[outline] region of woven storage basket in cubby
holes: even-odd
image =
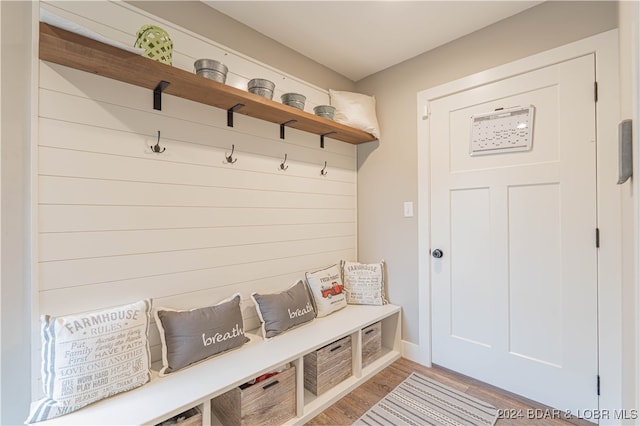
[[[172,59],[173,43],[167,32],[161,28],[153,25],[145,25],[138,30],[137,35],[136,46],[145,49],[145,51],[143,55],[151,59],[170,65],[172,65]]]

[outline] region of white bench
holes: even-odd
[[[204,425],[210,426],[213,421],[210,406],[211,399],[264,373],[270,372],[289,362],[296,366],[296,416],[286,424],[303,424],[400,357],[400,307],[395,305],[373,306],[350,305],[326,317],[320,318],[267,341],[257,334],[259,329],[247,334],[251,341],[237,349],[217,356],[161,378],[154,372],[151,381],[141,387],[92,404],[70,414],[43,422],[36,425],[91,425],[96,424],[125,425],[154,425],[196,406],[200,407]],[[318,397],[304,390],[303,361],[304,355],[348,335],[352,335],[352,376]],[[362,368],[362,329],[378,321],[382,321],[382,356],[367,366]]]

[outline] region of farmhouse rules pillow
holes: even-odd
[[[379,263],[367,264],[356,262],[342,261],[341,266],[342,266],[343,280],[347,297],[347,304],[380,305],[387,303],[384,294],[384,262]]]
[[[141,386],[150,380],[150,357],[148,343],[148,332],[151,308],[151,300],[147,299],[134,303],[105,310],[75,315],[56,317],[45,315],[41,317],[42,355],[42,380],[45,397],[33,404],[26,423],[35,423],[64,415],[104,398]]]

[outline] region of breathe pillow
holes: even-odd
[[[225,351],[240,347],[249,340],[244,334],[244,326],[240,303],[241,298],[240,294],[235,294],[230,298],[212,306],[185,311],[181,311],[164,308],[158,308],[155,312],[156,323],[161,337],[163,367],[159,372],[159,376],[163,376]]]
[[[371,264],[365,264],[356,262],[342,261],[341,266],[342,266],[343,280],[348,304],[379,305],[383,305],[387,302],[384,296],[384,262]]]
[[[252,298],[256,305],[257,312],[262,324],[262,331],[265,339],[269,339],[290,329],[305,323],[311,321],[315,318],[315,313],[309,297],[308,292],[303,281],[300,280],[288,289],[282,292],[274,294],[263,294],[253,293]]]
[[[317,271],[305,274],[308,286],[313,299],[317,317],[323,317],[347,306],[346,296],[343,290],[344,288],[341,276],[340,266],[336,264],[327,268]]]
[[[59,317],[42,316],[42,378],[45,397],[33,404],[26,423],[35,423],[67,414],[106,397],[141,386],[150,380],[150,357],[147,339],[151,308],[151,300],[143,300],[135,303],[105,310],[82,314]]]
[[[334,116],[335,121],[370,133],[378,139],[380,136],[379,126],[376,114],[376,102],[375,97],[357,93],[341,91],[330,90],[329,89],[330,99],[330,104],[336,108]]]

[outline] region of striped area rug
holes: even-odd
[[[491,405],[416,373],[412,373],[410,376],[356,421],[353,425],[391,425],[395,426],[410,425],[420,426],[427,425],[466,426],[494,425],[497,419],[497,409]]]

